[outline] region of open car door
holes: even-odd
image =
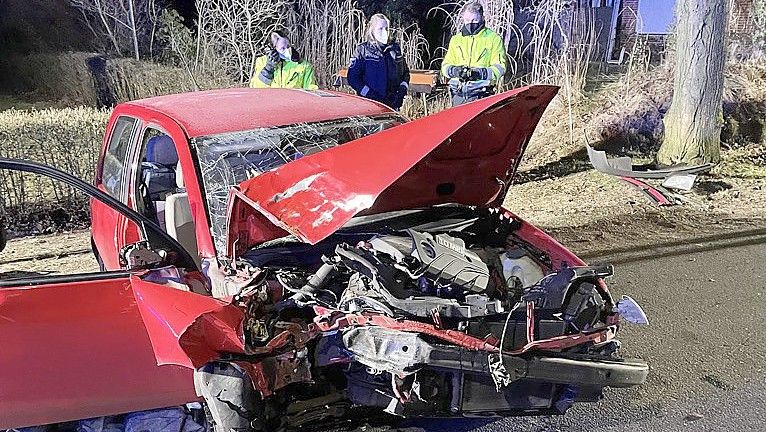
[[[165,332],[173,332],[190,325],[194,314],[219,307],[223,303],[210,297],[189,292],[185,282],[197,272],[196,264],[186,251],[155,224],[89,184],[50,167],[30,162],[0,158],[0,168],[42,175],[67,183],[124,215],[142,229],[143,247],[133,260],[126,259],[132,272],[109,272],[70,275],[40,276],[11,280],[0,278],[0,421],[0,429],[46,424],[178,405],[197,400],[193,383],[193,368],[183,364],[169,364],[158,360],[158,351],[172,357],[177,346],[164,346]],[[163,303],[164,311],[154,312],[153,304],[164,297],[172,299]],[[195,307],[185,316],[186,309],[180,305],[189,303]],[[144,293],[152,294],[152,301],[144,301]]]
[[[102,273],[67,277],[49,277],[12,282],[18,286],[0,285],[0,371],[0,429],[37,425],[178,405],[197,400],[194,389],[192,368],[173,365],[159,366],[128,275],[124,273]],[[166,291],[174,289],[162,286]]]

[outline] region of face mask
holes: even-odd
[[[475,35],[484,28],[485,24],[484,20],[479,22],[469,23],[464,25],[462,31],[463,35],[467,36],[470,35]]]
[[[380,43],[383,44],[387,44],[389,40],[389,33],[388,29],[380,29],[382,30],[375,31],[373,35],[376,40]]]
[[[292,60],[292,52],[291,48],[288,48],[281,52],[280,51],[280,56],[283,60],[287,60],[288,61]]]

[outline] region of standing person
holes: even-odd
[[[452,102],[453,106],[464,104],[494,94],[496,84],[504,76],[506,69],[506,52],[501,36],[485,26],[483,6],[477,1],[472,1],[464,6],[461,16],[463,26],[459,34],[454,35],[451,39],[443,63],[441,71],[443,75],[449,79],[449,86],[453,98]]]
[[[273,31],[270,37],[271,48],[267,54],[256,59],[253,76],[250,81],[250,88],[292,88],[312,90],[318,89],[312,65],[301,58],[299,53],[291,47],[290,41],[283,32]]]
[[[410,75],[409,70],[398,43],[390,40],[389,26],[390,22],[384,14],[375,14],[370,19],[367,30],[367,41],[358,45],[348,71],[348,83],[359,95],[385,104],[396,110],[400,109],[409,86]]]

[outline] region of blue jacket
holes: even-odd
[[[380,44],[367,41],[358,45],[354,56],[351,61],[348,72],[348,84],[361,96],[381,102],[395,109],[399,109],[407,92],[410,78],[409,69],[403,56],[399,44],[395,42],[388,44],[381,48]]]

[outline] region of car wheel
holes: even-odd
[[[197,393],[204,397],[209,421],[214,432],[266,432],[260,421],[263,411],[260,396],[253,387],[251,378],[235,363],[217,361],[206,364],[195,372],[194,382]]]

